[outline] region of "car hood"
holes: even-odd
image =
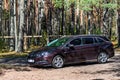
[[[30,54],[38,54],[39,52],[39,54],[43,52],[49,52],[50,53],[57,49],[57,47],[45,47],[38,49],[31,52]]]

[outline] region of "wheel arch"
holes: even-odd
[[[59,53],[58,53],[54,55],[53,58],[58,55],[61,56],[64,60],[65,62],[65,56],[63,54]]]
[[[107,52],[107,47],[101,47],[99,50],[99,54],[98,55],[102,52],[104,52],[109,55],[108,50]]]

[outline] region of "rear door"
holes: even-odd
[[[82,37],[82,43],[80,53],[81,51],[82,59],[88,60],[95,59],[96,59],[97,55],[97,51],[98,45],[95,44],[95,41],[93,37]]]

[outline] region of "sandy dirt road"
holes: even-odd
[[[40,67],[36,68],[31,67],[27,67],[31,70],[29,71],[16,71],[12,69],[8,70],[5,70],[3,75],[0,76],[0,80],[120,80],[120,54],[117,54],[116,56],[109,60],[109,62],[105,64],[98,64],[95,62],[90,62],[78,64],[71,65],[65,66],[66,67],[60,69],[56,69],[49,67],[44,68]]]

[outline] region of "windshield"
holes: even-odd
[[[57,47],[62,45],[66,43],[67,42],[69,38],[65,37],[66,38],[62,38],[54,40],[51,42],[46,45],[52,47]]]

